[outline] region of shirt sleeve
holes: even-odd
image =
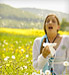
[[[66,39],[67,41],[67,54],[66,52],[67,56],[67,60],[69,64],[69,37],[68,35]],[[69,65],[68,63],[67,70],[68,75],[69,73]]]
[[[66,62],[67,60],[69,64],[69,36],[67,36],[69,35],[65,36],[65,42],[64,40],[66,47]],[[68,63],[67,70],[68,75],[69,73],[69,65]]]
[[[69,75],[69,49],[68,47],[67,54],[67,60],[68,62],[67,71]]]
[[[42,54],[40,54],[40,49],[39,51],[40,47],[40,42],[38,38],[34,40],[33,49],[33,67],[37,70],[43,69],[44,66],[48,60],[48,57],[47,59],[42,56]]]
[[[66,48],[66,58],[69,63],[69,36],[65,36],[65,40],[64,40]]]

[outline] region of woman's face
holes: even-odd
[[[57,31],[59,28],[58,22],[56,18],[53,16],[49,16],[46,21],[46,29],[47,33],[50,32],[50,33],[53,32],[57,32]]]

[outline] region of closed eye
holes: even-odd
[[[54,20],[52,20],[52,23],[56,23],[56,21]]]
[[[49,21],[51,20],[47,20],[47,23],[51,22]]]

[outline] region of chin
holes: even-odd
[[[55,32],[52,30],[50,30],[46,33],[54,34]]]

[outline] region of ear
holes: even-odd
[[[57,30],[60,30],[60,26],[59,24]]]

